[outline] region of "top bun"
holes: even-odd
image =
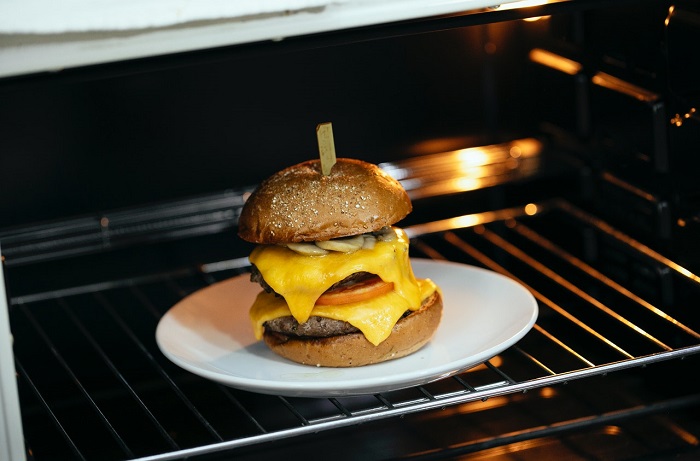
[[[295,242],[325,241],[330,239],[376,231],[396,223],[412,211],[412,205],[408,195],[399,182],[390,176],[376,165],[355,159],[338,158],[327,177],[322,174],[320,160],[311,160],[291,166],[273,175],[261,183],[244,204],[239,221],[239,236],[246,241],[259,244],[271,244]]]

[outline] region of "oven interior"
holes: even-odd
[[[700,454],[699,394],[693,374],[700,350],[700,186],[697,181],[700,120],[697,114],[699,53],[693,44],[700,30],[700,10],[694,2],[579,2],[506,10],[490,9],[369,28],[0,79],[0,128],[3,192],[0,196],[0,235],[9,328],[17,390],[20,421],[10,420],[13,403],[4,402],[4,427],[21,430],[21,460],[277,459],[291,455],[314,459],[463,459],[532,460],[693,459]],[[533,292],[540,310],[536,324],[522,340],[476,367],[425,385],[364,396],[322,398],[288,397],[239,390],[206,380],[174,365],[158,350],[154,334],[158,322],[178,300],[219,281],[248,273],[250,245],[236,237],[237,217],[246,196],[266,175],[317,155],[315,125],[332,121],[338,155],[376,162],[403,183],[415,209],[401,224],[410,234],[412,256],[474,265],[512,277]]]

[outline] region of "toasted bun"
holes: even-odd
[[[399,320],[386,340],[375,346],[366,339],[362,333],[355,333],[324,338],[302,338],[273,333],[264,332],[264,341],[273,352],[290,360],[303,364],[328,367],[356,367],[378,363],[406,356],[417,351],[430,340],[437,329],[441,319],[443,303],[438,290],[424,300],[420,309]]]
[[[246,241],[258,244],[270,244],[296,242],[325,241],[334,238],[371,232],[396,223],[412,211],[411,201],[401,184],[377,166],[373,164],[354,159],[338,158],[328,177],[322,174],[320,160],[311,160],[286,168],[262,182],[245,203],[239,219],[239,236]]]

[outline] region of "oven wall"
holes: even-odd
[[[700,189],[693,173],[700,165],[694,151],[700,136],[696,107],[698,88],[691,76],[700,59],[691,39],[698,30],[696,3],[682,2],[644,1],[617,7],[599,8],[527,21],[506,21],[409,36],[356,41],[324,47],[291,39],[250,48],[232,48],[0,80],[0,168],[3,173],[3,192],[0,196],[0,231],[25,225],[255,185],[274,170],[318,155],[314,128],[320,122],[333,121],[337,154],[379,162],[530,136],[551,140],[580,162],[584,188],[574,191],[590,207],[664,251],[681,255],[685,264],[698,265],[698,249],[693,236],[700,226]],[[591,83],[599,72],[658,96],[656,101],[644,102]],[[532,49],[540,49],[577,63],[581,69],[571,74],[540,65],[531,58]],[[677,126],[668,122],[675,117],[683,122]]]
[[[188,55],[183,66],[176,58],[77,70],[0,82],[0,138],[3,144],[1,157],[5,191],[0,198],[0,228],[250,185],[282,167],[318,155],[314,128],[320,122],[332,121],[338,155],[384,161],[413,154],[413,144],[438,138],[490,138],[502,124],[499,112],[500,92],[513,91],[510,81],[501,89],[496,75],[504,75],[484,50],[493,26],[480,27],[401,38],[369,41],[320,49],[292,50],[270,58],[269,52],[285,44],[267,44],[262,55],[250,56],[235,49]],[[511,24],[498,34],[512,34],[516,24]]]

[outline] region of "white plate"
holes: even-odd
[[[453,375],[491,358],[520,340],[534,325],[538,312],[537,302],[529,291],[513,280],[494,272],[462,264],[419,259],[411,259],[416,277],[433,279],[441,288],[444,298],[443,319],[431,342],[415,353],[403,358],[369,366],[353,368],[325,368],[297,364],[275,355],[260,341],[255,341],[248,315],[248,310],[260,288],[244,275],[219,282],[189,295],[170,309],[160,321],[156,331],[157,344],[166,357],[184,369],[201,376],[236,388],[261,393],[287,396],[326,397],[377,393],[423,384]]]

